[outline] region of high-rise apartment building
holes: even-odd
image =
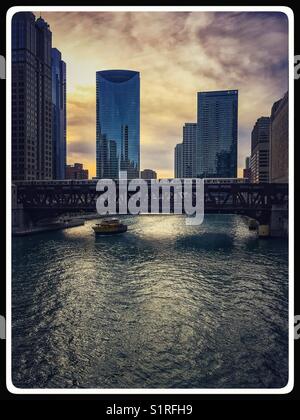
[[[197,123],[186,123],[183,127],[183,178],[189,178],[196,177],[196,152],[197,130]]]
[[[288,93],[286,93],[282,99],[274,103],[271,112],[270,139],[270,182],[274,182],[287,183],[289,178],[288,161],[289,140],[288,111]]]
[[[238,90],[227,90],[222,91],[198,92],[197,101],[197,123],[198,127],[196,153],[196,172],[198,177],[211,178],[235,178],[237,175],[237,146],[238,124]]]
[[[183,143],[180,143],[176,145],[174,151],[174,177],[177,178],[183,178]]]
[[[250,161],[251,177],[251,182],[256,183],[265,182],[269,182],[269,162],[270,128],[270,117],[260,117],[256,122],[252,131],[251,138],[251,157]]]
[[[48,25],[41,17],[36,20],[34,14],[30,12],[17,12],[12,19],[12,180],[52,179],[52,98],[51,57],[52,35]]]

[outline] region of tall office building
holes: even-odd
[[[51,52],[52,62],[52,127],[53,149],[53,179],[65,179],[66,157],[66,64],[61,58],[61,54],[59,50],[53,47]]]
[[[197,123],[198,127],[196,153],[196,171],[198,177],[236,178],[237,174],[237,146],[238,124],[238,90],[228,90],[226,91],[198,92],[197,99]]]
[[[248,180],[249,181],[251,180],[251,176],[250,161],[250,156],[249,156],[245,158],[245,168],[243,170],[243,178]]]
[[[51,53],[52,35],[48,24],[41,18],[35,20],[34,14],[30,12],[19,12],[12,17],[12,180],[52,179],[52,112],[51,89]]]
[[[274,182],[287,183],[289,175],[288,166],[289,135],[288,118],[288,93],[286,93],[282,99],[274,103],[271,113],[270,140],[270,182]]]
[[[252,131],[251,138],[251,157],[250,161],[251,177],[251,183],[269,182],[269,159],[270,119],[269,117],[260,117],[256,122]]]
[[[130,179],[139,177],[140,169],[140,76],[138,72],[127,70],[108,70],[96,72],[96,170],[97,178],[119,178],[119,171],[127,171],[127,177]]]
[[[183,178],[183,143],[180,143],[176,145],[174,151],[174,177],[177,178]]]
[[[183,178],[189,178],[196,177],[196,151],[197,129],[197,123],[186,123],[183,127]]]

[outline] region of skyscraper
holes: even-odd
[[[288,167],[289,134],[288,117],[288,93],[286,93],[282,99],[274,103],[271,113],[270,142],[270,182],[276,182],[287,183],[289,174]]]
[[[269,133],[270,129],[270,117],[260,117],[256,122],[252,131],[251,138],[251,157],[250,161],[251,175],[251,182],[256,183],[265,182],[269,182],[269,141],[270,137]]]
[[[183,177],[188,178],[196,177],[196,151],[197,129],[197,123],[186,123],[183,127]]]
[[[183,143],[180,143],[176,145],[174,151],[174,177],[177,178],[183,178]]]
[[[12,17],[12,180],[52,179],[52,114],[51,91],[51,53],[52,35],[48,24],[41,18],[35,20],[34,14],[30,12],[19,12]]]
[[[198,92],[197,99],[197,120],[198,128],[196,154],[196,171],[198,177],[210,177],[235,178],[237,175],[237,144],[238,122],[238,90],[228,90],[225,91]]]
[[[53,150],[53,179],[65,179],[66,157],[66,64],[61,58],[61,54],[59,50],[53,47],[51,52],[52,60],[52,128]]]
[[[96,168],[97,178],[119,178],[119,171],[127,171],[127,177],[130,179],[139,177],[140,167],[140,76],[138,72],[127,70],[107,70],[96,72]]]
[[[245,168],[243,170],[243,178],[249,180],[249,181],[251,180],[251,176],[250,161],[250,156],[249,156],[245,158]]]

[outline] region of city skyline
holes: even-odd
[[[148,167],[155,169],[160,177],[173,176],[173,152],[175,145],[182,141],[182,126],[187,121],[196,121],[196,93],[200,91],[239,89],[239,106],[238,165],[240,174],[250,150],[251,132],[254,123],[260,115],[268,115],[271,104],[283,95],[288,86],[288,35],[287,18],[283,13],[229,12],[159,12],[155,13],[133,12],[118,12],[78,13],[49,12],[41,14],[49,24],[53,34],[53,46],[60,49],[68,66],[68,119],[68,164],[80,160],[88,167],[91,177],[96,175],[95,148],[96,124],[95,71],[123,68],[139,71],[141,75],[141,168]]]

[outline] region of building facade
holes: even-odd
[[[65,179],[66,157],[66,64],[61,58],[61,54],[59,50],[53,47],[51,52],[52,72],[52,128],[53,150],[53,179]]]
[[[251,181],[251,175],[250,162],[250,158],[249,156],[245,158],[245,168],[243,170],[243,178],[249,180],[247,181]]]
[[[189,178],[196,177],[196,152],[197,130],[197,123],[186,123],[183,127],[183,178]]]
[[[88,179],[88,176],[89,174],[87,169],[83,169],[83,164],[79,163],[74,163],[74,165],[67,165],[66,167],[66,171],[65,178],[68,179]]]
[[[198,128],[197,133],[196,158],[196,173],[197,177],[206,178],[233,178],[237,177],[237,147],[238,125],[238,90],[227,90],[223,91],[197,92],[197,124]]]
[[[156,171],[149,169],[143,169],[145,170],[141,171],[141,178],[144,179],[157,179],[157,175]]]
[[[256,122],[252,131],[251,136],[251,157],[250,161],[251,177],[251,182],[254,183],[269,182],[269,157],[270,135],[270,117],[260,117]]]
[[[19,12],[12,17],[12,180],[21,180],[52,179],[52,95],[51,58],[52,34],[47,23],[41,18],[36,19],[32,12]]]
[[[108,70],[96,72],[96,170],[97,178],[119,178],[119,171],[127,171],[127,175],[128,179],[138,178],[140,170],[140,75],[137,71],[123,70]]]
[[[176,145],[174,151],[174,177],[177,178],[183,178],[183,143],[180,143]]]
[[[270,139],[270,182],[287,183],[289,178],[288,161],[289,139],[288,114],[288,93],[286,93],[282,99],[274,103],[271,112]]]

